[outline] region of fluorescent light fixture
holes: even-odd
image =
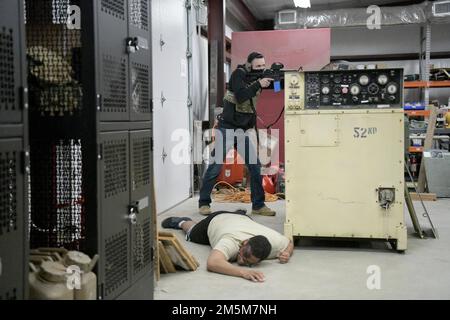
[[[294,0],[294,3],[295,7],[308,8],[312,7],[311,6],[311,1],[309,0]]]

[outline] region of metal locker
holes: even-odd
[[[0,139],[0,300],[5,299],[22,299],[25,295],[25,277],[27,265],[26,249],[25,216],[24,174],[22,164],[22,156],[23,144],[22,139]]]
[[[88,125],[87,117],[91,109],[85,106],[85,89],[83,76],[82,49],[84,45],[82,38],[82,29],[69,26],[69,5],[80,6],[80,0],[44,0],[38,1],[26,0],[26,38],[30,94],[31,180],[31,214],[30,233],[31,247],[62,247],[84,251],[86,242],[85,216],[86,212],[83,173],[87,142],[85,138]]]
[[[27,0],[27,39],[30,58],[39,64],[30,66],[29,75],[32,80],[30,106],[32,117],[30,123],[32,131],[32,206],[31,246],[63,247],[101,255],[96,271],[98,278],[98,297],[102,299],[115,299],[125,297],[151,297],[152,258],[151,211],[152,166],[151,157],[151,66],[150,45],[145,49],[150,37],[150,1],[108,0],[43,0],[39,1]],[[77,10],[76,5],[81,13],[80,28],[74,28],[67,23],[69,15]],[[68,91],[69,95],[59,95]]]
[[[95,38],[95,42],[97,49],[96,58],[98,59],[97,68],[98,97],[101,114],[100,115],[100,121],[129,121],[129,63],[127,51],[128,27],[128,9],[126,0],[102,0],[94,3],[96,14],[98,20]]]
[[[0,4],[0,115],[0,125],[3,123],[21,123],[23,120],[22,115],[21,94],[23,77],[22,76],[23,60],[22,43],[23,39],[21,35],[23,31],[23,19],[22,4],[18,1],[1,1]]]
[[[86,250],[86,226],[85,222],[86,214],[84,189],[85,183],[83,177],[83,153],[84,143],[79,139],[61,139],[56,140],[40,139],[33,139],[31,145],[31,167],[32,177],[30,186],[32,191],[31,204],[32,209],[30,217],[30,238],[32,248],[43,247],[62,247],[72,250]]]
[[[28,296],[27,291],[28,266],[27,262],[28,248],[28,184],[27,180],[28,162],[27,114],[27,89],[25,71],[24,28],[23,24],[24,18],[23,5],[22,1],[6,0],[0,2],[0,300],[24,299]]]
[[[152,82],[151,53],[152,47],[150,39],[151,30],[150,17],[150,2],[147,0],[129,0],[129,33],[127,45],[127,52],[129,53],[130,87],[129,91],[130,119],[131,121],[144,120],[151,120],[152,104]]]
[[[151,130],[130,131],[130,203],[129,208],[132,210],[136,217],[131,224],[131,241],[132,281],[134,282],[146,274],[152,271],[153,252],[152,245],[152,239],[154,235],[151,233],[153,221],[152,220],[152,200],[149,193],[151,189],[152,181],[151,170],[152,166],[151,135]]]
[[[99,175],[99,187],[101,214],[102,244],[102,253],[101,270],[99,274],[102,278],[104,299],[113,299],[130,286],[131,282],[130,239],[130,224],[133,223],[133,217],[129,212],[129,198],[130,194],[129,181],[129,136],[127,131],[121,131],[119,132],[109,132],[100,134],[100,150],[101,157]]]

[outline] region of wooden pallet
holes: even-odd
[[[195,271],[199,266],[198,261],[182,246],[177,237],[173,234],[169,232],[164,232],[160,231],[158,234],[159,262],[161,269],[161,273],[172,273],[176,271],[176,267],[189,271]]]
[[[410,195],[412,200],[416,201],[420,201],[421,198],[422,200],[423,201],[437,201],[437,197],[436,194],[432,193],[420,193],[420,196],[416,193],[411,192]]]
[[[162,273],[175,273],[176,271],[175,265],[173,263],[162,242],[158,240],[159,254],[159,262]]]

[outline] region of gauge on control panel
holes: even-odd
[[[384,85],[388,82],[388,78],[387,75],[383,74],[380,74],[377,79],[377,80],[380,85]]]
[[[321,82],[325,84],[327,84],[331,81],[330,80],[328,76],[324,76],[321,78]]]
[[[371,83],[368,87],[368,89],[367,89],[370,94],[374,95],[378,94],[379,90],[379,86],[377,84],[373,83]]]
[[[342,79],[340,75],[336,75],[333,80],[334,82],[334,83],[338,84],[342,82]]]
[[[322,94],[326,95],[330,93],[330,88],[327,86],[323,86],[321,91],[322,93]]]
[[[370,79],[369,78],[367,75],[361,75],[359,78],[359,83],[363,86],[364,86],[368,85]]]
[[[353,95],[358,95],[360,93],[361,89],[359,85],[355,84],[354,84],[350,86],[350,93]]]
[[[387,92],[392,95],[396,94],[398,90],[398,87],[396,83],[390,83],[387,87]]]

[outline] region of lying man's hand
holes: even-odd
[[[243,269],[242,273],[242,277],[245,279],[255,282],[263,282],[265,281],[265,277],[263,273],[258,271],[252,270]]]
[[[282,252],[278,255],[279,262],[283,264],[288,262],[290,258],[291,255],[289,251],[286,250]]]

